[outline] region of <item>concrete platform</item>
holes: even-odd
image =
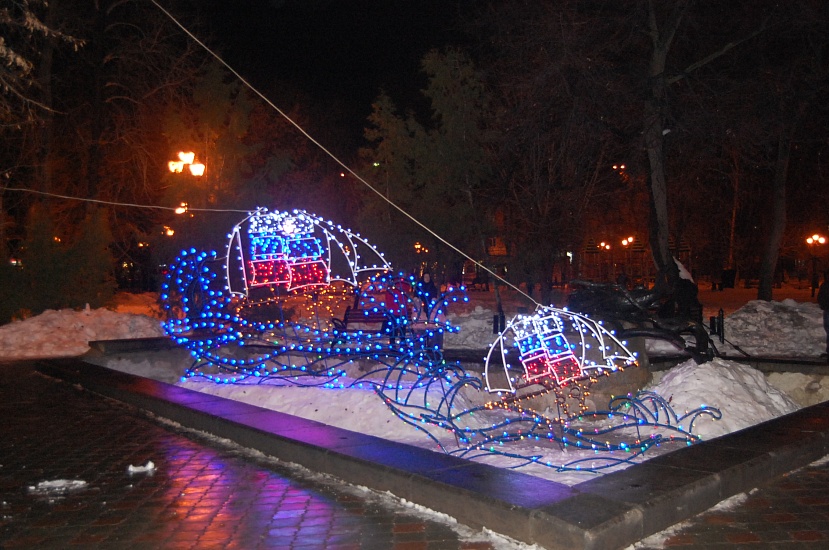
[[[286,461],[335,476],[347,482],[389,492],[407,500],[454,517],[460,522],[475,528],[484,527],[525,542],[553,549],[608,549],[624,547],[648,535],[696,515],[728,497],[752,489],[829,454],[829,403],[817,405],[739,432],[660,456],[621,472],[601,476],[573,487],[369,436],[89,364],[79,359],[39,360],[36,365],[40,372],[81,386],[93,392],[136,406],[194,429],[205,431]]]

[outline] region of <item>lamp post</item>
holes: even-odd
[[[611,245],[605,241],[601,241],[598,246],[600,254],[599,253],[600,261],[600,280],[611,282],[613,281],[612,275],[613,261],[611,250]]]
[[[826,243],[826,237],[823,236],[816,233],[807,238],[806,241],[809,247],[811,256],[812,264],[811,295],[811,297],[815,297],[815,292],[820,282],[817,267],[818,256],[815,247]]]
[[[177,160],[172,160],[168,161],[168,170],[174,174],[180,174],[184,173],[186,169],[189,174],[195,177],[200,178],[204,176],[206,167],[203,163],[197,161],[195,153],[191,151],[189,152],[181,151],[177,153]],[[189,212],[190,205],[186,202],[181,202],[174,210],[176,215],[181,215]],[[169,226],[164,226],[163,234],[169,237],[175,236],[175,230]],[[189,217],[193,217],[192,212]]]
[[[628,283],[633,270],[632,261],[632,247],[634,240],[634,236],[629,236],[621,240],[624,251],[624,271],[619,274],[619,278],[618,283],[626,287]]]

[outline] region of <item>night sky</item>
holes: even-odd
[[[429,49],[457,42],[460,37],[456,21],[459,5],[468,5],[472,2],[445,0],[241,0],[237,2],[211,0],[204,5],[204,16],[226,60],[241,74],[271,98],[279,100],[281,86],[295,87],[317,104],[304,109],[309,113],[336,102],[345,110],[342,122],[361,134],[370,106],[382,87],[399,105],[414,101],[426,82],[419,72],[419,61]],[[287,110],[291,105],[279,105]]]

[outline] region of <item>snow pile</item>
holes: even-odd
[[[662,396],[680,415],[703,406],[717,408],[722,412],[722,419],[715,420],[703,415],[694,423],[693,432],[706,440],[748,427],[764,421],[796,411],[799,407],[789,396],[770,385],[761,372],[747,365],[715,358],[711,361],[698,365],[692,359],[671,369],[654,385],[648,389]]]
[[[156,467],[153,461],[149,460],[145,465],[141,466],[129,465],[127,469],[128,474],[142,473],[146,473],[151,474],[155,471]]]
[[[47,496],[52,497],[65,495],[70,492],[81,490],[87,487],[87,482],[82,480],[67,480],[62,479],[56,480],[42,481],[32,486],[28,486],[27,493],[38,496]]]
[[[453,313],[451,309],[446,318],[452,325],[461,327],[460,332],[445,334],[444,339],[444,347],[448,349],[487,349],[495,337],[493,330],[493,318],[496,314],[493,310],[477,305],[470,311]]]
[[[779,302],[754,300],[725,318],[725,338],[749,355],[762,356],[771,356],[816,357],[825,351],[826,335],[822,323],[822,312],[815,303],[800,303],[790,299]],[[740,353],[727,345],[723,346],[715,340],[721,351],[733,356]]]
[[[88,308],[81,311],[67,310],[48,310],[37,316],[0,326],[0,356],[5,359],[58,357],[81,355],[89,350],[88,342],[98,340],[106,340],[164,336],[159,320],[145,315],[126,313],[120,313],[106,309],[93,309]]]
[[[259,379],[249,378],[250,383],[222,384],[192,379],[180,384],[188,389],[194,390],[324,423],[333,426],[400,442],[424,441],[423,435],[402,422],[370,387],[353,388],[346,390],[317,387],[278,386],[267,384],[259,384]]]

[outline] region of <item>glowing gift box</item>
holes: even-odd
[[[554,322],[550,319],[544,319],[528,318],[523,327],[517,327],[515,344],[520,353],[520,360],[524,368],[527,382],[541,381],[547,377],[559,385],[564,385],[567,381],[583,378],[585,374],[568,341],[562,333],[560,322]]]
[[[329,271],[324,258],[325,252],[320,239],[314,235],[315,226],[312,220],[301,214],[292,214],[278,212],[260,214],[252,216],[248,227],[248,260],[243,262],[246,267],[246,278],[250,287],[284,285],[288,291],[308,286],[329,284]]]

